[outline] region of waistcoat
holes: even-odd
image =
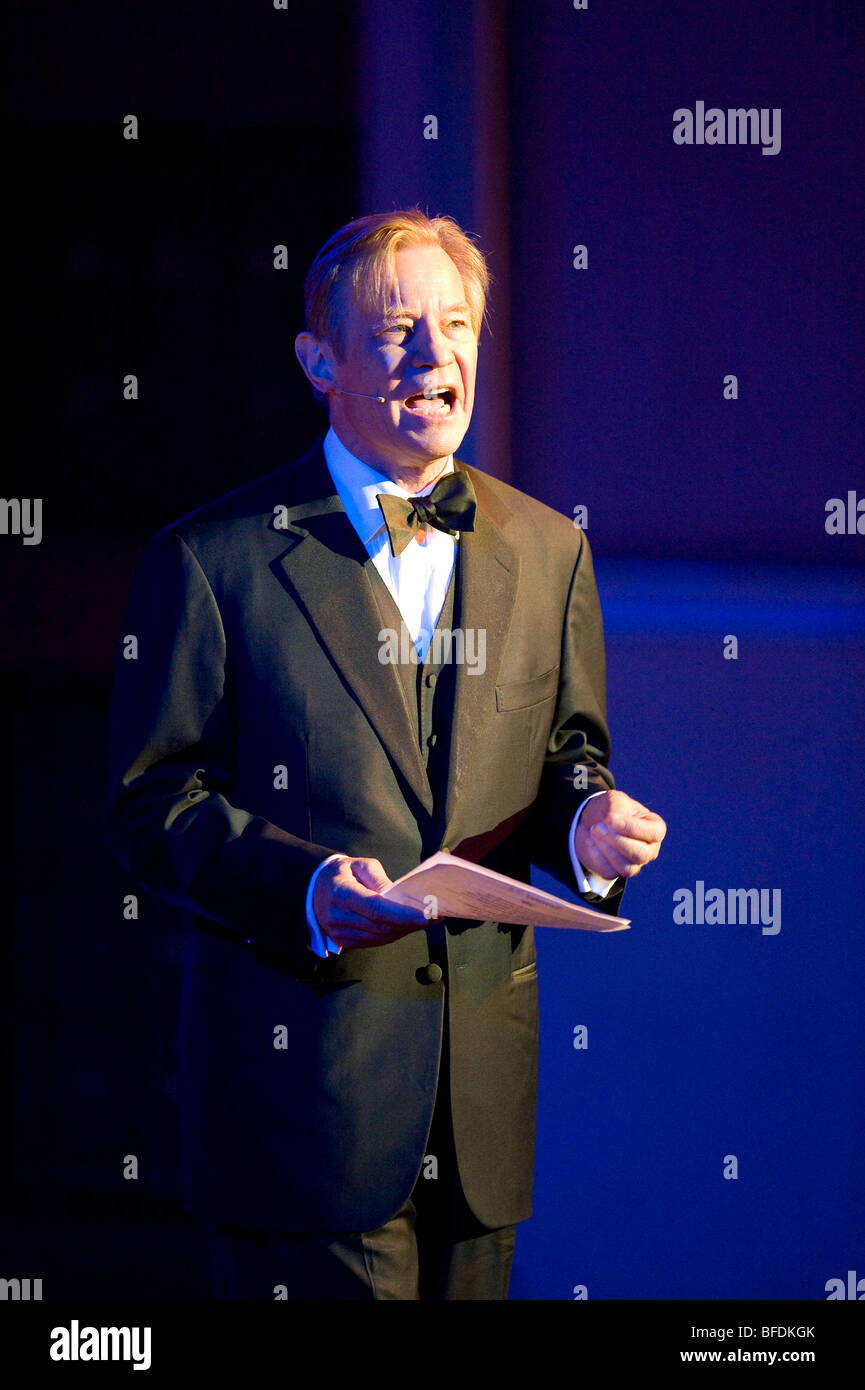
[[[414,659],[396,661],[397,674],[423,759],[434,798],[434,818],[436,842],[424,846],[424,854],[430,854],[437,850],[445,828],[444,821],[447,776],[454,710],[456,673],[453,632],[454,614],[458,613],[459,551],[457,546],[457,554],[441,613],[425,659],[422,663],[396,603],[374,566],[370,567],[373,590],[384,628],[399,633],[399,656],[407,655]]]

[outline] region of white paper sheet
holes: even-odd
[[[381,896],[400,904],[416,907],[433,920],[442,920],[450,917],[608,932],[628,929],[631,920],[602,913],[581,905],[577,905],[489,869],[444,852],[438,852],[393,883]]]

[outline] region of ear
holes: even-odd
[[[302,332],[295,338],[295,352],[302,369],[316,392],[328,397],[334,385],[334,368],[335,360],[333,352],[329,344],[307,332]]]

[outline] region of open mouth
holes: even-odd
[[[457,394],[453,387],[441,387],[439,388],[427,388],[423,391],[410,396],[403,401],[403,408],[410,413],[426,418],[436,418],[449,416],[453,413],[457,400]]]

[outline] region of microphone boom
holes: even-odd
[[[365,393],[358,393],[347,391],[341,388],[336,388],[338,394],[343,395],[366,399],[371,399],[382,404],[386,403],[385,397],[378,395],[373,395]]]

